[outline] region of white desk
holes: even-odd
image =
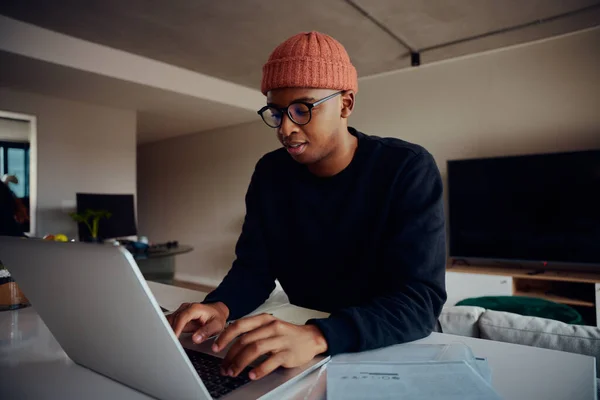
[[[119,399],[126,400],[149,399],[147,396],[75,364],[71,362],[32,307],[21,310],[0,313],[0,399]],[[435,333],[419,342],[426,343],[443,343],[462,342],[471,347],[477,356],[487,358],[492,370],[494,387],[503,398],[528,400],[545,399],[591,400],[596,398],[595,375],[595,365],[592,357],[536,348]],[[201,301],[204,297],[204,293],[149,282],[151,289],[162,306],[170,309],[186,301]],[[269,300],[267,306],[276,306],[268,312],[294,322],[301,323],[311,317],[318,317],[324,314],[292,306],[284,306],[285,298],[278,295]],[[289,389],[283,397],[291,399],[303,399],[308,389],[316,380],[316,371]]]

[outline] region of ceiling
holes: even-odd
[[[168,64],[256,89],[260,87],[261,69],[269,54],[282,40],[298,32],[316,30],[330,34],[344,44],[361,78],[412,66],[410,52],[419,52],[422,64],[430,63],[554,36],[600,25],[600,0],[302,0],[217,0],[85,0],[0,0],[0,14],[53,31],[94,43]],[[209,98],[201,98],[92,72],[17,54],[0,50],[0,86],[57,97],[138,111],[138,143],[144,143],[256,120],[256,112]],[[51,36],[52,32],[43,31],[41,38]],[[72,42],[64,41],[64,46],[72,46]],[[84,53],[77,52],[76,57],[85,57]]]
[[[345,45],[361,77],[377,74],[410,66],[410,51],[420,51],[423,64],[436,61],[557,35],[600,25],[600,0],[314,0],[283,0],[275,1],[253,0],[179,0],[175,1],[149,0],[17,0],[0,2],[0,14],[72,36],[255,88],[260,86],[261,67],[274,47],[286,38],[300,31],[317,30],[330,34]]]
[[[38,60],[0,50],[0,63],[2,70],[0,77],[0,87],[35,93],[77,101],[102,105],[115,108],[137,110],[138,144],[150,142],[190,133],[208,130],[255,120],[259,118],[253,111],[148,86]]]

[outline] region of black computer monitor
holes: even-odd
[[[77,205],[77,213],[83,213],[88,209],[97,211],[104,210],[110,212],[112,216],[100,220],[98,230],[98,239],[105,239],[116,238],[136,235],[137,231],[135,218],[134,195],[130,194],[102,194],[76,193]],[[83,223],[78,224],[79,239],[86,242],[91,236],[89,230]]]

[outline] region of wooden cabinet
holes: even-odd
[[[446,272],[446,288],[448,296],[445,306],[452,306],[464,299],[473,297],[490,296],[508,296],[512,295],[513,281],[511,276],[493,275],[478,274],[474,273],[452,272]]]
[[[448,296],[445,306],[452,306],[461,300],[472,297],[509,295],[540,298],[572,306],[581,314],[586,324],[600,326],[600,272],[586,272],[550,270],[544,271],[512,267],[456,266],[448,266],[446,273],[446,288]]]

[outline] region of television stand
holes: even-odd
[[[584,272],[560,270],[545,270],[541,269],[504,266],[500,267],[467,265],[448,265],[446,271],[446,284],[448,295],[447,306],[454,305],[462,299],[474,297],[508,295],[532,297],[544,299],[571,306],[581,313],[587,325],[594,325],[600,327],[600,272]]]

